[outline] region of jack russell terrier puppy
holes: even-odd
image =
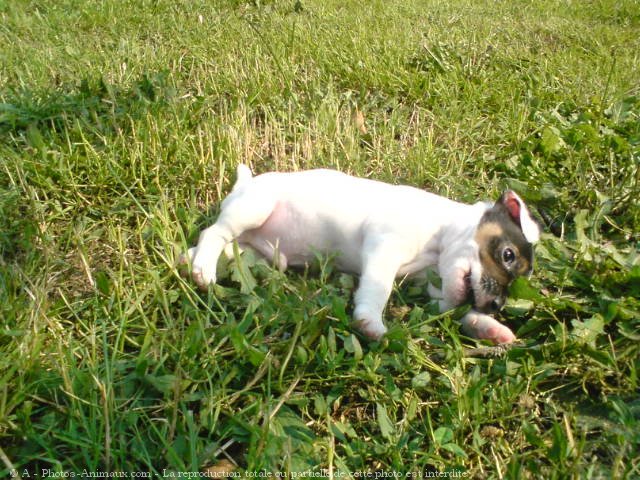
[[[496,203],[482,202],[471,205],[459,203],[413,187],[391,185],[330,170],[316,170],[287,173],[271,172],[254,177],[246,165],[238,165],[236,185],[223,203],[216,223],[201,232],[197,246],[190,249],[183,262],[191,261],[193,280],[203,289],[216,282],[217,259],[229,243],[236,240],[241,248],[251,247],[283,270],[288,266],[303,266],[315,259],[315,254],[337,254],[336,265],[340,270],[360,275],[359,285],[355,293],[353,318],[357,327],[369,339],[379,339],[387,332],[383,320],[383,312],[396,278],[423,274],[428,267],[435,267],[442,281],[441,290],[429,285],[430,296],[439,300],[439,309],[445,311],[468,302],[474,306],[461,320],[464,331],[471,336],[501,344],[512,343],[516,338],[511,330],[490,316],[503,306],[510,284],[517,276],[530,274],[533,266],[533,246],[540,234],[538,225],[518,195],[508,190]]]

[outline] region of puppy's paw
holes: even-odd
[[[207,290],[208,286],[216,283],[216,273],[217,259],[211,258],[204,252],[199,251],[194,253],[194,249],[190,249],[188,255],[190,255],[192,259],[191,277],[201,290]]]
[[[194,264],[192,271],[192,278],[201,290],[207,290],[209,285],[216,283],[216,273],[214,269],[207,268],[203,266],[197,266]]]
[[[508,344],[512,343],[516,340],[516,336],[507,326],[501,325],[497,327],[490,327],[487,331],[487,338],[496,344]]]
[[[178,257],[177,264],[180,267],[191,265],[190,264],[195,254],[196,248],[197,247],[193,247],[188,249],[188,251],[183,253]]]
[[[366,337],[370,340],[376,341],[381,339],[383,335],[387,332],[387,329],[382,322],[379,320],[361,319],[354,320],[354,324],[359,331]]]
[[[465,333],[475,338],[489,340],[496,344],[509,344],[515,341],[516,337],[510,329],[490,316],[473,311],[471,311],[462,318],[461,322]]]

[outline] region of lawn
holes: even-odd
[[[438,475],[460,478],[640,478],[640,204],[640,7],[635,0],[558,1],[422,0],[140,1],[23,0],[0,3],[0,477],[53,478],[121,474],[167,478],[232,475],[252,477],[422,478]],[[330,167],[362,176],[421,187],[466,203],[494,197],[513,187],[546,223],[532,278],[516,282],[501,318],[516,332],[522,343],[502,354],[477,356],[479,343],[462,335],[457,322],[465,309],[439,314],[419,283],[399,282],[385,314],[390,333],[380,342],[367,342],[350,327],[351,298],[357,278],[337,272],[330,257],[307,270],[282,273],[248,254],[225,266],[221,283],[203,294],[175,268],[179,255],[196,242],[200,229],[214,221],[220,201],[230,189],[238,162],[249,164],[255,172]]]

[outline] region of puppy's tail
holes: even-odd
[[[236,182],[232,190],[234,190],[240,187],[251,179],[253,175],[249,167],[243,164],[239,164],[236,171],[237,175],[236,178]]]

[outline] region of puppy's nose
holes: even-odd
[[[503,306],[505,302],[504,298],[502,297],[495,297],[489,304],[489,309],[491,313],[495,313],[499,311]]]
[[[474,303],[474,309],[481,313],[488,314],[495,314],[503,307],[506,300],[506,296],[496,296],[490,300],[488,299],[482,302],[478,302]]]

